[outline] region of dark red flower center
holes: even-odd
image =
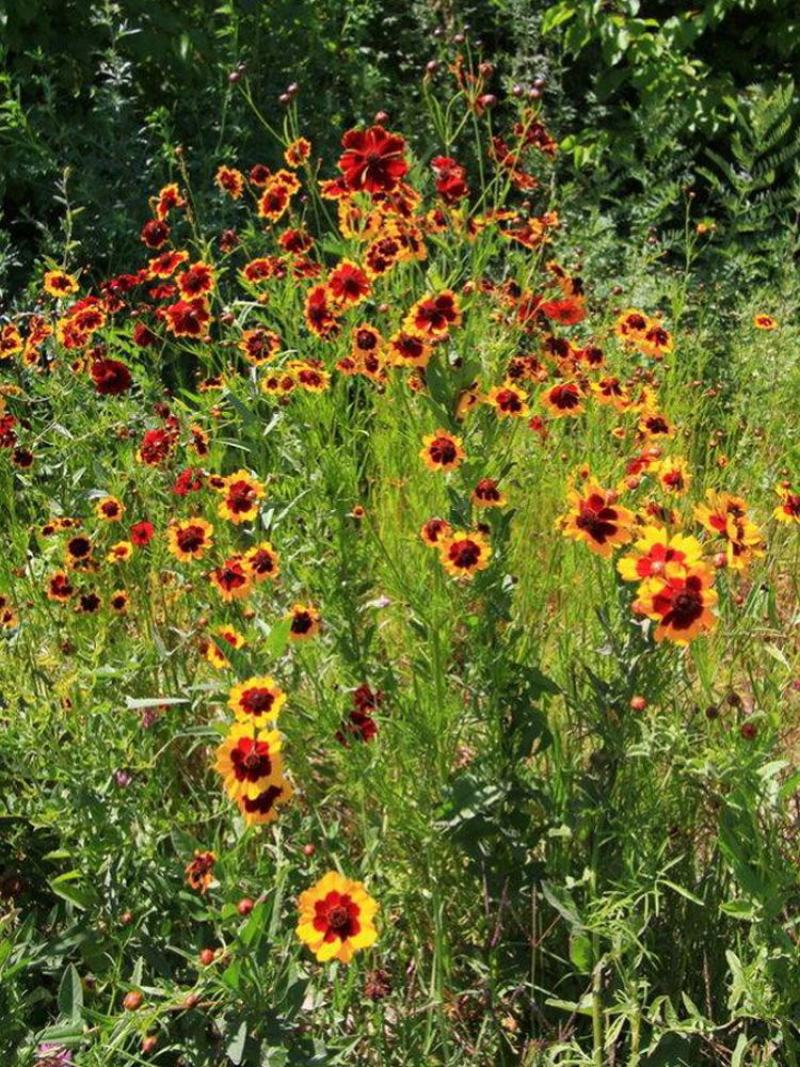
[[[246,780],[252,782],[268,777],[272,771],[272,761],[270,757],[269,745],[264,742],[259,742],[246,738],[239,741],[231,754],[231,760],[237,780],[241,781]]]
[[[244,691],[241,698],[241,706],[246,712],[255,716],[262,715],[270,711],[274,703],[275,698],[273,693],[270,690],[262,688],[252,688]]]
[[[473,567],[479,562],[481,554],[480,545],[474,541],[467,539],[452,542],[449,552],[449,556],[454,565],[460,568],[468,569]]]

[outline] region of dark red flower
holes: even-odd
[[[171,231],[169,226],[166,222],[156,219],[150,219],[144,225],[140,233],[141,239],[148,248],[155,250],[164,245],[168,239]]]
[[[127,391],[132,383],[132,378],[128,367],[120,361],[112,359],[101,359],[95,361],[91,367],[90,372],[95,385],[96,392],[101,395],[119,395]]]
[[[365,191],[371,194],[392,191],[408,171],[408,165],[404,157],[406,145],[403,137],[387,132],[382,126],[374,126],[365,130],[352,129],[344,134],[342,141],[345,151],[337,162],[348,188],[353,191]]]

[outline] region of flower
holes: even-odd
[[[75,566],[87,561],[91,558],[92,552],[92,542],[87,536],[80,534],[71,538],[67,541],[65,554],[68,565]]]
[[[395,366],[418,367],[426,367],[431,357],[432,349],[430,343],[424,338],[415,333],[411,333],[406,330],[398,330],[389,338],[388,345],[392,361]]]
[[[336,335],[340,329],[340,325],[336,317],[336,313],[329,299],[331,295],[327,287],[323,285],[319,285],[312,288],[307,294],[304,313],[306,323],[310,331],[323,340]]]
[[[481,508],[492,508],[504,506],[507,502],[505,495],[501,492],[496,481],[489,478],[484,478],[479,481],[473,490],[470,498],[474,506]]]
[[[646,526],[633,544],[631,553],[620,558],[617,564],[617,568],[623,580],[640,582],[647,578],[664,575],[667,564],[680,564],[689,569],[702,561],[702,545],[692,536],[677,534],[670,537],[668,531],[658,526]]]
[[[376,125],[364,130],[352,129],[343,134],[342,143],[345,150],[338,162],[338,168],[342,173],[345,185],[350,191],[364,191],[370,194],[393,191],[408,171],[408,165],[404,157],[406,146],[403,137],[388,132],[381,126]]]
[[[778,326],[778,322],[770,315],[763,313],[757,313],[753,319],[753,323],[756,328],[767,331],[775,330]]]
[[[70,1067],[74,1063],[72,1052],[59,1044],[51,1042],[44,1042],[39,1045],[36,1050],[36,1054],[35,1067]]]
[[[485,535],[479,532],[456,531],[441,539],[439,544],[440,556],[444,568],[451,576],[461,579],[472,579],[477,572],[487,568],[492,551],[491,547]]]
[[[673,349],[673,340],[671,335],[659,322],[651,320],[643,334],[635,339],[636,346],[642,353],[653,359],[660,360]]]
[[[228,705],[234,712],[238,720],[250,723],[259,728],[276,719],[286,699],[286,695],[271,676],[256,676],[248,679],[232,688],[229,695]]]
[[[90,373],[95,385],[95,391],[100,395],[119,395],[127,391],[132,383],[132,376],[127,366],[120,361],[113,359],[100,359],[93,362],[90,369]]]
[[[285,150],[284,157],[287,165],[294,168],[298,167],[308,160],[311,150],[311,143],[304,137],[299,137],[290,143]]]
[[[276,580],[280,571],[278,554],[270,543],[266,541],[258,544],[247,551],[243,558],[244,566],[256,583],[268,580]]]
[[[236,200],[241,197],[244,187],[244,175],[237,169],[222,165],[217,170],[215,177],[215,181],[220,190],[228,194],[232,199]]]
[[[249,475],[247,471],[241,469],[226,477],[222,487],[223,499],[218,508],[218,514],[236,525],[255,519],[258,514],[258,501],[264,497],[265,493],[263,484],[257,479]]]
[[[185,870],[186,879],[189,886],[196,891],[203,893],[207,891],[214,879],[213,870],[216,859],[215,852],[196,850],[193,859],[186,865]]]
[[[359,265],[346,259],[341,261],[331,273],[328,280],[328,290],[334,303],[341,308],[353,307],[368,297],[371,290],[371,284],[368,276]]]
[[[243,797],[256,798],[270,784],[282,778],[281,760],[279,755],[282,742],[280,734],[274,730],[259,730],[251,723],[235,723],[231,727],[226,738],[217,749],[215,769],[222,777],[224,786],[229,796],[235,800]]]
[[[300,940],[306,944],[320,962],[336,959],[344,963],[350,963],[354,952],[371,946],[378,939],[373,919],[378,910],[378,903],[368,895],[363,883],[351,880],[332,870],[300,896],[297,934]]]
[[[677,495],[682,495],[687,492],[692,480],[692,476],[688,469],[688,465],[685,459],[678,457],[673,457],[661,461],[656,466],[660,483],[664,489]]]
[[[167,529],[168,549],[179,561],[197,560],[202,559],[206,552],[211,546],[213,542],[213,526],[205,520],[199,517],[194,517],[184,520],[173,520]]]
[[[76,292],[79,287],[77,280],[71,275],[61,270],[52,270],[45,273],[43,281],[43,287],[48,294],[57,298],[63,298]]]
[[[205,335],[210,318],[209,308],[202,295],[189,300],[180,300],[164,308],[164,315],[169,330],[176,337],[201,337]]]
[[[213,267],[203,262],[196,262],[175,278],[177,285],[182,296],[187,300],[191,300],[204,296],[213,290],[215,283],[215,273]]]
[[[426,296],[415,303],[405,318],[404,327],[408,332],[415,333],[428,339],[444,338],[451,327],[457,327],[461,322],[462,317],[457,296],[448,289],[436,294]]]
[[[420,536],[425,545],[432,548],[438,547],[442,541],[448,537],[452,532],[452,527],[450,523],[443,519],[435,517],[426,521],[420,529]]]
[[[113,592],[109,599],[109,604],[112,610],[118,614],[123,614],[127,611],[129,603],[129,596],[126,590],[121,589]]]
[[[215,587],[224,601],[228,602],[245,597],[249,593],[252,582],[251,576],[245,568],[243,557],[237,555],[227,558],[222,565],[210,572],[209,579]]]
[[[575,382],[563,382],[552,387],[540,395],[540,401],[548,410],[553,417],[576,416],[582,413],[583,409],[581,402],[581,390]]]
[[[106,556],[107,562],[114,563],[123,563],[129,561],[133,554],[133,544],[129,541],[119,541],[111,546]]]
[[[307,605],[296,603],[287,617],[291,622],[289,633],[290,640],[301,641],[310,639],[319,633],[321,625],[319,611],[312,605]]]
[[[658,623],[655,633],[656,641],[669,640],[678,644],[686,644],[700,633],[712,630],[716,623],[716,617],[712,610],[717,602],[717,593],[712,589],[713,573],[703,564],[686,569],[682,564],[667,564],[663,575],[646,579],[640,587],[638,597],[633,606],[636,612],[647,616]]]
[[[581,490],[571,489],[568,494],[568,499],[572,506],[570,511],[558,519],[558,525],[564,535],[578,541],[583,541],[593,551],[605,558],[609,558],[615,546],[624,544],[632,540],[633,513],[617,504],[617,493],[602,488],[591,478]]]
[[[141,520],[130,527],[129,532],[130,539],[133,544],[139,547],[146,547],[155,535],[155,529],[152,523],[146,520]]]
[[[774,517],[779,521],[783,523],[789,523],[791,522],[800,523],[800,493],[793,492],[789,486],[782,485],[777,487],[776,491],[780,498],[781,503],[775,509],[773,513]]]
[[[760,529],[748,518],[746,502],[741,498],[727,493],[718,493],[710,489],[706,495],[706,503],[695,508],[695,517],[711,534],[724,538],[727,565],[733,569],[742,572],[746,570],[753,559],[764,555],[764,541]]]
[[[500,418],[525,417],[529,411],[526,395],[514,382],[507,382],[501,386],[492,387],[486,398],[486,402],[493,407]]]
[[[107,496],[97,501],[95,505],[95,513],[99,518],[108,522],[115,522],[120,521],[125,511],[125,507],[119,500],[112,496]]]
[[[68,601],[75,591],[68,574],[64,571],[56,571],[49,577],[47,585],[47,598],[52,601],[57,602],[64,602]]]
[[[274,331],[261,327],[243,331],[238,347],[247,362],[255,366],[259,366],[273,359],[280,350],[282,344],[280,336]]]
[[[278,808],[289,801],[293,793],[291,785],[285,777],[281,776],[269,782],[263,790],[253,797],[245,794],[238,797],[237,802],[240,811],[247,825],[259,825],[272,822],[277,818]]]
[[[432,433],[423,437],[423,447],[419,454],[429,470],[436,470],[449,471],[457,468],[465,457],[461,438],[452,434],[441,428]]]

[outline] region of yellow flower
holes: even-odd
[[[238,720],[260,727],[276,719],[286,699],[286,695],[271,676],[260,676],[249,678],[231,689],[228,705],[234,712]]]
[[[380,906],[369,895],[361,882],[351,880],[332,870],[312,887],[301,894],[299,900],[299,919],[296,932],[300,940],[309,947],[319,961],[324,962],[335,959],[348,964],[355,952],[370,946],[378,939],[373,919]]]

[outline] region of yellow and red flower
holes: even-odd
[[[298,168],[309,159],[311,150],[311,143],[305,137],[299,137],[290,143],[285,150],[284,154],[284,158],[288,166],[294,168]]]
[[[580,415],[583,411],[582,400],[582,393],[578,384],[574,382],[564,382],[555,385],[540,395],[540,402],[545,406],[552,416],[557,418]]]
[[[474,506],[481,508],[488,508],[503,507],[507,502],[505,495],[501,492],[496,481],[490,478],[483,478],[478,482],[473,490],[470,498]]]
[[[477,531],[454,531],[439,541],[440,558],[445,569],[452,577],[468,580],[473,578],[477,572],[484,570],[488,567],[492,549],[486,535]]]
[[[216,856],[213,852],[196,850],[193,858],[185,868],[186,880],[190,887],[198,892],[205,893],[214,881],[213,871],[216,860]]]
[[[233,199],[238,200],[242,195],[244,188],[244,176],[238,169],[222,165],[217,170],[214,180],[219,188]]]
[[[753,324],[756,328],[767,331],[775,330],[778,326],[778,322],[771,316],[765,313],[757,313],[753,319]]]
[[[513,382],[508,381],[502,385],[492,387],[486,397],[486,402],[493,407],[500,418],[520,418],[528,416],[529,410],[526,393]]]
[[[43,281],[43,287],[48,294],[57,298],[64,298],[77,292],[79,287],[77,280],[71,275],[61,270],[50,270],[45,273]]]
[[[184,520],[173,520],[170,524],[167,531],[168,549],[179,561],[201,560],[213,543],[213,526],[201,517],[192,517]]]
[[[266,541],[258,544],[247,551],[244,556],[244,565],[248,572],[256,583],[268,580],[276,580],[280,574],[279,555],[270,542]]]
[[[265,495],[265,490],[263,484],[244,470],[240,470],[226,477],[221,491],[223,498],[218,507],[218,515],[237,525],[253,520],[258,516],[259,502]]]
[[[203,297],[212,291],[215,285],[215,271],[212,265],[199,261],[190,265],[187,269],[177,276],[176,281],[179,291],[185,300],[192,300]]]
[[[371,283],[369,277],[359,265],[350,260],[345,259],[341,261],[329,276],[327,286],[333,303],[342,309],[353,307],[368,297],[371,291]]]
[[[369,896],[362,882],[351,880],[332,870],[299,897],[299,918],[296,934],[321,963],[335,959],[348,964],[355,952],[373,945],[377,939],[374,919],[379,907],[376,901]]]
[[[251,722],[237,722],[232,725],[225,739],[216,751],[215,769],[221,776],[228,795],[235,800],[243,796],[256,797],[272,782],[282,777],[282,768],[280,754],[282,743],[281,735],[275,730],[260,730]]]
[[[779,485],[776,490],[781,502],[775,509],[773,513],[774,517],[779,521],[783,523],[800,523],[800,493],[793,491],[790,485]]]
[[[230,692],[228,704],[239,721],[250,723],[259,728],[276,720],[286,699],[286,695],[271,676],[254,676],[235,686]]]
[[[565,536],[584,543],[594,552],[606,558],[610,557],[615,546],[626,544],[632,539],[635,518],[632,512],[617,503],[618,494],[600,487],[595,479],[590,479],[579,489],[572,488],[567,495],[572,508],[558,520],[558,525]]]
[[[618,572],[624,580],[641,582],[648,578],[664,576],[667,565],[681,565],[687,569],[694,567],[702,561],[702,547],[695,537],[680,534],[670,535],[666,529],[656,526],[646,526],[632,546],[631,552],[620,558],[617,564]]]
[[[252,577],[245,565],[242,556],[236,555],[226,559],[222,565],[210,572],[209,579],[217,590],[223,601],[228,602],[246,597],[250,590],[252,583]]]
[[[450,471],[456,469],[465,457],[462,439],[441,428],[432,433],[423,437],[423,447],[419,454],[426,466],[431,470]]]
[[[130,560],[133,554],[133,544],[129,541],[120,541],[111,546],[106,556],[106,560],[110,563],[124,563]]]
[[[125,512],[125,506],[116,498],[112,496],[107,496],[97,501],[95,505],[95,513],[101,519],[108,522],[116,522],[120,521]]]
[[[685,459],[678,457],[672,457],[660,461],[656,466],[659,481],[662,487],[669,492],[679,495],[686,493],[692,481],[692,477]]]
[[[267,783],[264,789],[255,796],[241,795],[237,801],[238,807],[247,825],[261,825],[273,822],[277,817],[279,808],[290,800],[293,794],[292,786],[284,775]]]
[[[294,641],[302,641],[310,639],[319,633],[321,626],[321,617],[316,607],[309,604],[295,603],[286,619],[290,622],[289,638]]]
[[[714,611],[718,598],[712,586],[714,574],[708,567],[702,564],[687,568],[680,564],[668,563],[663,575],[646,579],[640,587],[637,599],[633,606],[636,613],[643,614],[657,622],[655,633],[656,641],[668,640],[678,644],[686,644],[699,634],[711,631],[716,624],[717,619]]]
[[[438,548],[444,540],[450,536],[452,532],[452,527],[450,523],[443,519],[435,517],[426,521],[420,529],[420,536],[425,545],[431,548]]]
[[[272,360],[281,349],[282,342],[278,333],[273,330],[262,327],[258,327],[243,331],[238,347],[247,362],[255,366],[259,366]]]
[[[428,339],[439,339],[445,337],[450,329],[459,325],[462,318],[458,300],[453,291],[448,289],[422,298],[413,305],[403,322],[406,330]]]

